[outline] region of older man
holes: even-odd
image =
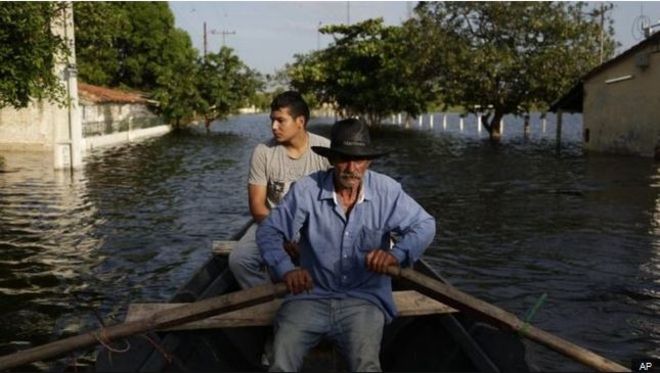
[[[372,149],[368,127],[358,119],[347,119],[336,123],[332,128],[330,148],[314,146],[313,151],[327,158],[334,168],[306,176],[294,184],[289,192],[258,228],[256,238],[262,256],[274,275],[285,282],[290,292],[277,314],[275,323],[274,360],[270,370],[295,371],[300,369],[305,353],[325,337],[336,343],[347,361],[351,371],[380,371],[379,352],[383,328],[396,314],[389,277],[383,274],[388,266],[397,265],[409,266],[418,259],[435,236],[435,220],[424,209],[402,190],[401,185],[389,177],[369,170],[371,161],[385,154]],[[299,235],[300,267],[296,267],[281,245]],[[397,241],[392,243],[392,233],[396,235]]]

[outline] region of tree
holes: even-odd
[[[248,67],[234,54],[232,49],[223,46],[218,53],[210,53],[199,61],[199,71],[197,87],[201,100],[197,107],[198,113],[204,116],[207,129],[214,119],[223,118],[247,103],[263,85],[262,79],[258,73]]]
[[[181,43],[181,31],[175,27],[173,14],[165,2],[76,2],[74,5],[77,12],[75,16],[78,62],[80,66],[80,78],[86,82],[113,87],[122,86],[150,92],[160,86],[158,82],[162,75],[168,75],[175,67],[180,68],[181,58],[187,58],[190,65],[195,64],[196,57],[192,43]]]
[[[174,22],[174,16],[166,2],[123,2],[122,4],[130,20],[131,28],[130,32],[125,34],[119,41],[120,59],[122,63],[118,80],[124,84],[134,88],[150,91],[158,86],[157,81],[163,70],[171,69],[171,65],[176,62],[172,60],[172,54],[167,52],[169,48],[173,47],[173,34],[176,29]],[[194,64],[194,59],[189,62]]]
[[[132,29],[130,18],[123,4],[118,2],[91,2],[81,1],[73,3],[76,34],[76,55],[79,79],[90,84],[112,87],[121,83],[119,79],[122,62],[120,58],[121,51],[119,47],[120,40],[125,39]]]
[[[197,54],[187,33],[178,29],[172,32],[169,49],[162,52],[169,55],[165,57],[171,63],[160,71],[156,83],[156,87],[153,91],[153,98],[159,102],[158,110],[165,118],[169,122],[173,124],[178,128],[184,123],[192,122],[195,112],[195,108],[199,107],[203,102],[197,87],[199,72],[199,67],[196,62]]]
[[[77,11],[76,16],[77,48],[81,79],[89,83],[113,87],[121,86],[149,92],[158,101],[157,112],[161,113],[167,121],[178,127],[184,122],[191,121],[201,101],[201,97],[197,89],[199,67],[197,63],[198,53],[193,47],[189,36],[186,32],[175,27],[173,14],[166,3],[154,2],[76,2],[75,6]]]
[[[372,19],[352,25],[339,25],[327,26],[321,29],[321,33],[334,35],[336,41],[326,49],[303,55],[297,55],[294,63],[288,67],[291,85],[303,93],[312,94],[318,102],[336,105],[344,116],[363,116],[369,124],[380,124],[385,116],[403,111],[412,116],[418,116],[435,97],[434,86],[416,70],[415,55],[409,53],[410,36],[407,30],[397,27],[387,27],[382,25],[382,19]]]
[[[173,15],[166,2],[94,2],[90,3],[76,3],[79,11],[76,21],[80,52],[79,57],[81,79],[93,83],[112,87],[123,86],[149,92],[158,102],[157,111],[177,127],[193,119],[196,114],[203,115],[208,126],[213,119],[224,117],[246,103],[261,85],[259,75],[248,67],[228,48],[224,48],[217,54],[212,53],[201,59],[193,47],[189,36],[186,32],[175,27]]]
[[[569,88],[581,76],[599,64],[601,45],[601,30],[599,14],[585,12],[586,3],[558,2],[427,2],[418,4],[416,9],[417,19],[413,20],[406,26],[426,35],[417,46],[418,50],[434,50],[435,56],[431,61],[440,90],[442,100],[445,104],[461,106],[474,113],[478,107],[489,110],[482,125],[489,131],[491,139],[500,139],[500,121],[505,114],[521,114],[529,111],[534,106],[547,106]],[[613,31],[611,27],[604,33],[603,48],[605,56],[612,56],[616,45],[612,37]]]
[[[65,91],[54,69],[58,58],[67,57],[69,50],[64,39],[53,33],[52,26],[59,21],[66,4],[59,2],[48,3],[44,2],[3,2],[0,8],[0,108],[8,106],[19,108],[27,107],[31,99],[48,99],[61,103],[65,103]]]

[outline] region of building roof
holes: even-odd
[[[561,109],[562,110],[572,112],[582,112],[582,107],[584,92],[583,87],[583,83],[595,75],[607,69],[613,65],[630,56],[635,54],[653,43],[660,45],[660,32],[656,32],[632,47],[613,58],[598,66],[593,69],[580,78],[576,84],[565,94],[553,103],[552,103],[548,111],[555,112]]]
[[[78,82],[78,93],[81,100],[93,103],[140,103],[145,104],[149,102],[143,93],[135,91],[122,90],[92,85],[80,82]]]

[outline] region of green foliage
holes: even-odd
[[[51,23],[58,22],[66,4],[58,2],[3,2],[0,8],[0,107],[11,106],[18,108],[26,107],[32,98],[37,99],[48,99],[61,103],[65,103],[65,92],[54,69],[58,58],[63,58],[67,56],[69,51],[65,41],[59,36],[52,34]]]
[[[73,3],[74,9],[74,19],[76,31],[76,55],[79,74],[80,79],[90,84],[113,87],[120,84],[119,79],[122,63],[120,56],[122,52],[119,48],[119,42],[125,38],[132,30],[130,18],[122,4],[118,2],[92,2],[82,1]]]
[[[174,23],[174,17],[166,2],[124,2],[123,6],[131,24],[131,31],[119,41],[120,55],[123,64],[118,81],[131,87],[149,91],[157,87],[157,79],[164,70],[172,69],[172,64],[176,64],[177,53],[188,53],[188,51],[179,50],[171,51],[170,48],[180,47],[173,38],[176,30]]]
[[[278,70],[273,74],[266,74],[260,77],[262,83],[259,89],[253,97],[251,98],[249,103],[254,105],[261,111],[270,111],[270,105],[276,96],[290,89],[290,82],[286,67]],[[314,107],[315,103],[308,100],[309,96],[304,98],[310,108]]]
[[[258,110],[262,112],[270,110],[270,105],[272,101],[275,96],[274,94],[268,92],[258,91],[250,100],[249,104],[254,105]]]
[[[263,84],[260,75],[255,71],[250,69],[233,53],[232,49],[223,46],[218,53],[210,53],[199,62],[199,76],[197,88],[202,99],[197,107],[198,112],[206,118],[207,124],[213,119],[222,118],[245,105],[254,97],[256,90],[261,88]]]
[[[475,109],[476,104],[482,108],[491,107],[494,115],[490,124],[486,126],[491,135],[499,136],[499,122],[502,116],[509,113],[518,114],[528,112],[534,105],[546,107],[574,84],[577,79],[600,63],[601,27],[596,13],[587,14],[585,3],[557,2],[432,2],[419,4],[415,11],[418,17],[405,25],[414,33],[424,34],[416,48],[421,51],[432,50],[435,56],[426,62],[431,66],[425,71],[434,71],[443,103]],[[612,38],[612,27],[604,31],[603,50],[605,60],[612,55],[616,45]]]
[[[166,2],[86,2],[76,4],[76,23],[78,58],[81,79],[90,83],[112,87],[124,86],[152,93],[153,97],[159,103],[157,109],[168,121],[178,126],[192,121],[196,114],[204,116],[208,124],[211,120],[225,116],[247,103],[261,85],[259,75],[250,69],[228,48],[224,48],[217,54],[210,53],[205,59],[200,59],[187,33],[175,27],[173,15]]]
[[[178,127],[193,120],[196,108],[201,104],[202,99],[197,88],[199,72],[199,67],[196,61],[197,55],[186,32],[178,29],[173,31],[170,42],[171,48],[163,52],[170,63],[167,67],[160,70],[156,83],[156,87],[153,91],[153,98],[159,102],[159,112],[164,115],[165,119]]]
[[[289,78],[286,68],[278,69],[274,74],[265,74],[265,76],[261,76],[261,83],[260,87],[253,97],[250,100],[249,104],[255,105],[256,108],[263,112],[268,112],[273,99],[278,95],[290,89]],[[310,108],[315,107],[315,98],[311,97],[312,101],[310,101],[310,97],[306,97],[303,94],[305,100]]]
[[[75,15],[77,56],[81,79],[87,82],[112,87],[122,85],[140,90],[151,91],[159,86],[158,80],[162,75],[166,75],[179,63],[182,56],[189,57],[189,63],[194,64],[193,48],[191,44],[181,43],[179,33],[174,24],[174,17],[166,2],[75,2]]]
[[[305,94],[312,94],[318,104],[327,103],[337,105],[343,116],[363,116],[369,124],[379,124],[384,116],[403,111],[413,116],[420,114],[435,97],[433,86],[416,71],[415,55],[409,53],[410,35],[407,29],[383,26],[382,19],[372,19],[356,24],[327,26],[321,29],[322,33],[335,35],[335,42],[326,49],[303,55],[297,55],[294,63],[288,67],[288,73],[293,87]]]
[[[195,108],[201,99],[196,89],[198,68],[196,64],[197,54],[187,33],[175,27],[173,14],[165,2],[75,2],[76,48],[80,79],[91,84],[113,87],[123,87],[150,92],[159,103],[156,111],[163,115],[167,121],[179,126],[192,120]]]

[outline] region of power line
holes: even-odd
[[[222,35],[222,45],[224,48],[226,40],[225,39],[226,35],[236,35],[236,31],[234,30],[229,31],[227,30],[223,30],[219,31],[214,29],[212,30],[207,30],[207,26],[206,22],[203,22],[203,38],[204,58],[207,54],[208,46],[208,38],[207,34],[209,33],[215,35]]]
[[[225,44],[225,39],[226,35],[236,35],[236,31],[234,30],[229,31],[227,30],[223,30],[219,31],[215,30],[211,30],[210,33],[216,35],[222,35],[222,45],[224,48]]]

